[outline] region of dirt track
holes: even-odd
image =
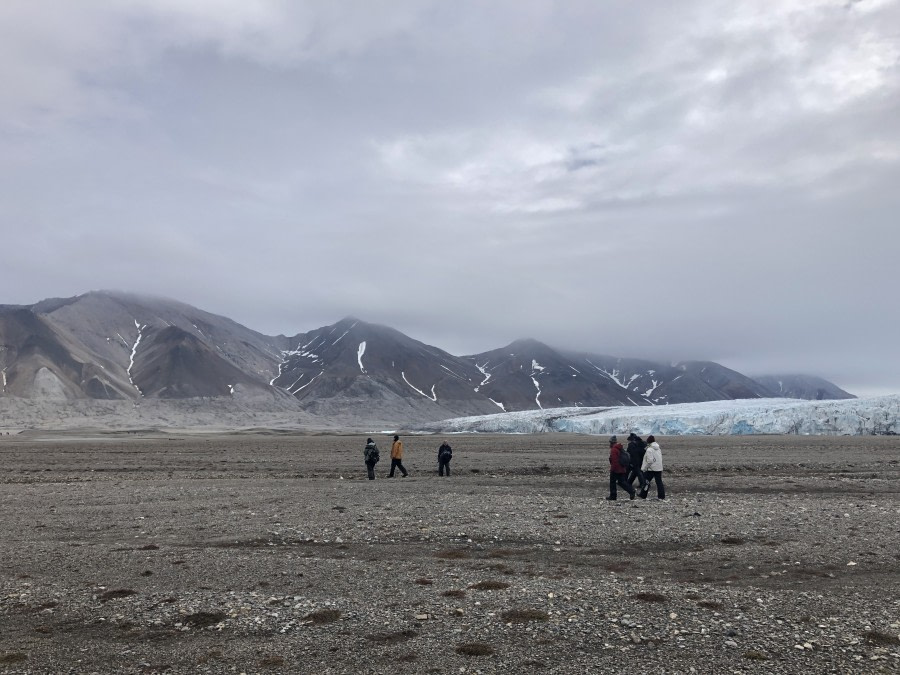
[[[376,436],[383,454],[376,482],[363,480],[362,436],[270,434],[150,435],[95,433],[91,438],[52,435],[0,438],[0,672],[334,672],[614,672],[639,666],[642,672],[900,672],[900,439],[783,437],[662,438],[669,501],[608,501],[604,439],[569,435],[448,437],[455,450],[451,479],[437,478],[435,455],[442,436],[405,436],[411,478],[387,480],[389,437]]]

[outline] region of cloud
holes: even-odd
[[[6,302],[25,302],[97,288],[121,288],[179,298],[269,332],[299,332],[349,314],[393,326],[455,353],[481,351],[527,335],[569,348],[661,358],[712,358],[756,369],[803,370],[900,386],[891,338],[899,327],[890,307],[900,158],[900,54],[891,27],[900,24],[900,3],[786,0],[756,6],[707,0],[681,3],[427,2],[154,1],[57,3],[11,0],[0,5],[0,211],[6,249],[17,254],[0,268]]]

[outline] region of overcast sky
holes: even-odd
[[[349,315],[391,327],[458,355],[496,348],[522,337],[600,353],[671,360],[709,359],[748,373],[817,373],[858,394],[900,393],[898,258],[900,235],[900,0],[621,1],[573,0],[373,0],[309,2],[298,0],[4,0],[0,5],[0,303],[23,304],[105,288],[169,296],[270,334],[303,332]]]

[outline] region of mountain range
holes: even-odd
[[[774,375],[754,379],[710,361],[691,361],[672,364],[555,349],[536,340],[524,339],[482,354],[455,356],[390,328],[350,318],[291,337],[264,335],[231,320],[173,300],[100,290],[70,298],[45,300],[32,305],[0,305],[0,397],[59,403],[87,400],[143,402],[153,400],[232,400],[264,406],[271,402],[321,417],[360,410],[373,419],[436,420],[450,417],[569,406],[642,406],[733,399],[784,397],[815,399],[846,399],[854,396],[818,376]]]

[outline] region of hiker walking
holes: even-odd
[[[391,450],[391,465],[388,477],[394,477],[395,468],[399,468],[403,477],[407,477],[408,473],[402,463],[403,449],[403,444],[398,435],[394,435]]]
[[[364,460],[367,470],[367,475],[369,480],[375,480],[375,473],[374,468],[380,458],[380,454],[376,444],[375,443],[372,438],[368,438],[364,450]]]
[[[438,449],[438,470],[439,476],[444,476],[444,472],[446,469],[446,475],[450,477],[450,461],[452,458],[452,448],[445,440]]]
[[[665,500],[665,490],[662,478],[663,464],[661,449],[654,436],[650,435],[647,439],[647,446],[641,468],[645,475],[645,483],[640,493],[641,499],[646,499],[648,494],[651,480],[655,480],[658,500]]]
[[[610,469],[610,493],[606,500],[613,501],[617,499],[617,485],[622,487],[629,495],[630,499],[634,499],[636,494],[634,488],[626,482],[626,476],[629,462],[627,454],[622,445],[617,441],[617,437],[614,435],[609,438],[610,451],[609,455]]]
[[[633,432],[629,435],[627,449],[631,462],[631,466],[626,478],[629,485],[633,486],[635,478],[637,478],[640,489],[643,490],[646,483],[646,479],[641,468],[646,449],[646,443],[638,436]]]

